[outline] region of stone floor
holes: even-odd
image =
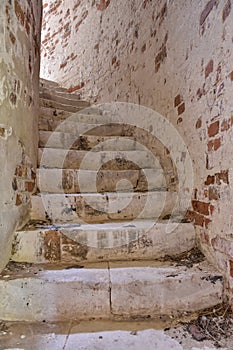
[[[17,323],[0,323],[0,350],[99,350],[139,350],[143,349],[150,350],[212,350],[216,349],[225,350],[233,350],[233,336],[223,336],[217,343],[215,337],[201,341],[194,340],[186,325],[176,328],[165,328],[165,330],[157,330],[163,325],[152,321],[135,322],[137,321],[127,322],[88,321],[77,323],[61,323],[53,324],[43,323],[39,324]]]

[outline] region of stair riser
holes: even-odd
[[[52,108],[59,109],[70,112],[74,113],[78,112],[83,109],[87,107],[89,107],[89,106],[88,102],[85,106],[82,102],[79,106],[70,105],[61,103],[47,99],[44,99],[40,98],[40,106],[43,107],[47,107]]]
[[[60,123],[58,122],[54,123],[54,122],[50,123],[50,121],[46,119],[44,121],[44,126],[40,124],[40,131],[52,131],[66,133],[77,136],[84,134],[90,135],[105,136],[129,136],[127,130],[127,125],[117,124],[111,124],[111,121],[105,122],[100,115],[99,119],[96,118],[96,124],[92,124],[88,123],[80,122],[81,116],[77,115],[70,117],[68,122],[67,120]],[[46,128],[51,130],[41,130]],[[87,119],[91,119],[89,121],[92,119],[87,117]],[[53,130],[50,129],[53,128]]]
[[[164,175],[161,170],[153,169],[118,171],[101,171],[97,172],[85,171],[86,170],[79,171],[71,169],[66,170],[52,169],[37,169],[37,185],[40,192],[55,193],[78,193],[117,192],[128,192],[133,190],[136,191],[157,191],[162,189],[166,190],[167,187]],[[80,181],[82,185],[79,185]]]
[[[181,254],[194,248],[195,246],[195,232],[192,224],[185,223],[179,224],[171,223],[169,226],[171,232],[167,233],[168,223],[159,223],[147,222],[147,224],[137,225],[134,227],[123,227],[118,229],[110,226],[108,229],[87,227],[69,228],[64,228],[53,230],[39,229],[31,231],[20,231],[16,233],[14,243],[14,253],[12,257],[12,261],[34,263],[66,263],[89,262],[125,260],[159,259],[168,256],[173,256]]]
[[[154,157],[150,152],[142,151],[110,151],[92,152],[69,150],[47,148],[45,149],[39,149],[39,166],[45,168],[73,169],[96,170],[94,171],[100,170],[100,168],[104,166],[104,170],[123,170],[133,169],[133,166],[137,168],[154,168],[161,169],[158,159]]]
[[[55,148],[64,149],[83,150],[104,151],[122,151],[143,150],[143,146],[136,142],[133,138],[115,137],[109,137],[111,136],[104,137],[91,135],[87,135],[79,136],[79,132],[77,135],[59,132],[55,132],[39,131],[39,148]]]
[[[60,93],[51,92],[53,93],[44,90],[43,92],[40,92],[40,98],[49,100],[63,104],[72,106],[81,107],[89,107],[90,105],[90,103],[80,100],[79,96],[74,95],[70,94]]]
[[[217,280],[214,285],[211,281],[205,280],[206,274],[200,271],[188,271],[183,268],[169,267],[165,268],[136,268],[116,269],[105,269],[97,270],[78,269],[55,271],[42,271],[33,276],[21,278],[0,280],[0,316],[1,320],[18,321],[45,321],[49,322],[89,319],[90,318],[110,318],[131,319],[131,317],[144,317],[157,318],[165,315],[172,317],[194,312],[209,307],[213,307],[222,302],[223,287],[221,282]]]
[[[171,214],[175,204],[177,197],[176,193],[172,192],[157,192],[139,193],[138,192],[121,195],[120,193],[115,195],[84,195],[43,195],[43,199],[39,196],[33,196],[32,201],[31,220],[45,220],[46,216],[50,218],[52,222],[80,223],[85,222],[91,223],[110,222],[114,220],[152,219],[166,216]]]

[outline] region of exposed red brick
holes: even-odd
[[[60,65],[60,69],[62,69],[66,67],[67,63],[68,62],[65,62]]]
[[[205,215],[209,215],[209,203],[204,202],[196,200],[194,200],[193,199],[192,204],[194,211],[195,211],[201,214]]]
[[[204,90],[202,88],[198,88],[196,95],[197,95],[197,100],[199,100],[204,94]]]
[[[219,200],[219,193],[217,188],[213,186],[210,186],[208,190],[209,192],[209,200]]]
[[[18,206],[22,204],[22,195],[18,193],[16,197],[16,206]]]
[[[9,35],[10,37],[10,39],[13,45],[14,43],[15,45],[16,39],[13,33],[11,31]]]
[[[60,261],[61,257],[61,242],[60,233],[53,230],[51,231],[46,231],[44,235],[44,256],[47,260],[52,261]]]
[[[206,5],[204,9],[201,14],[200,19],[200,25],[202,26],[212,10],[215,4],[217,4],[217,0],[210,0]]]
[[[229,76],[230,76],[231,81],[233,81],[233,71],[232,71]]]
[[[182,104],[178,106],[178,115],[182,114],[183,112],[184,114],[185,108],[185,103],[183,102]]]
[[[141,51],[143,54],[146,50],[146,43],[142,46]]]
[[[208,186],[211,184],[214,184],[215,182],[215,176],[208,175],[206,181],[205,180],[205,185]]]
[[[221,173],[216,173],[215,175],[217,184],[220,185],[221,185],[223,181],[225,184],[229,184],[229,172],[228,170],[224,170],[224,171],[219,172]]]
[[[226,19],[229,15],[231,11],[231,0],[228,0],[224,7],[222,14],[222,20],[224,23]]]
[[[205,78],[207,78],[210,74],[211,73],[213,72],[213,60],[211,59],[208,63],[205,69]]]
[[[218,135],[219,129],[219,121],[215,121],[215,122],[209,125],[208,129],[208,133],[209,137],[212,137],[216,135],[217,133]]]
[[[159,69],[161,64],[165,59],[167,56],[167,49],[165,44],[163,44],[160,49],[159,53],[156,55],[155,60],[155,73],[157,73]]]
[[[202,124],[202,120],[201,117],[197,120],[196,125],[196,129],[197,129],[201,128]]]
[[[85,84],[83,82],[79,85],[71,87],[68,89],[66,90],[71,93],[80,89],[84,87]]]
[[[26,181],[25,184],[25,190],[29,192],[33,192],[35,187],[35,183],[32,181]]]
[[[28,35],[30,34],[30,25],[28,20],[26,20],[25,23],[25,28]]]
[[[181,95],[179,94],[175,97],[174,102],[174,107],[176,107],[182,103],[183,101],[183,99]]]
[[[195,225],[203,227],[204,226],[205,218],[204,216],[198,213],[190,211],[188,211],[186,215],[186,218],[189,220],[193,221]]]
[[[102,11],[106,9],[110,4],[110,0],[99,0],[97,4],[96,3],[97,10]]]
[[[219,149],[221,145],[221,139],[219,136],[219,138],[212,140],[208,142],[208,149],[209,153],[211,151],[215,151]]]
[[[231,260],[229,260],[230,276],[233,277],[233,261]]]
[[[221,131],[223,132],[229,130],[229,129],[231,126],[231,119],[224,119],[221,124]]]
[[[44,3],[43,6],[44,10],[47,6],[48,8],[48,3]]]
[[[210,207],[210,215],[213,215],[214,209],[215,211],[215,206],[211,204]]]
[[[18,1],[16,0],[15,0],[14,5],[15,3],[15,11],[16,15],[22,26],[24,26],[24,24],[25,16],[23,11]]]

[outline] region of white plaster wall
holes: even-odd
[[[39,51],[40,39],[41,15],[41,0],[29,2],[25,0],[1,0],[0,7],[0,41],[1,43],[0,54],[0,161],[1,165],[0,182],[0,270],[5,266],[8,261],[11,254],[12,239],[15,229],[23,225],[27,221],[30,205],[30,193],[32,189],[34,181],[33,170],[36,166],[37,160],[38,136],[37,137],[38,123]]]

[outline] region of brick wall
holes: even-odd
[[[13,0],[1,0],[0,7],[0,40],[1,44],[0,53],[0,158],[1,165],[0,184],[1,199],[0,204],[0,270],[5,266],[11,254],[12,238],[15,230],[24,224],[28,220],[30,205],[30,195],[34,190],[34,183],[35,177],[34,172],[37,162],[38,136],[38,103],[40,38],[41,16],[41,1]]]
[[[57,81],[73,91],[78,91],[83,98],[97,102],[126,101],[141,104],[152,108],[159,112],[169,120],[182,136],[187,146],[193,161],[194,177],[194,186],[191,206],[187,216],[195,223],[197,235],[203,249],[209,258],[222,269],[227,278],[227,285],[233,291],[233,174],[232,142],[233,138],[233,106],[232,102],[233,84],[233,32],[233,4],[231,0],[164,0],[159,2],[148,0],[73,1],[69,4],[59,1],[49,1],[44,2],[44,15],[42,37],[42,67],[41,72],[44,77]]]

